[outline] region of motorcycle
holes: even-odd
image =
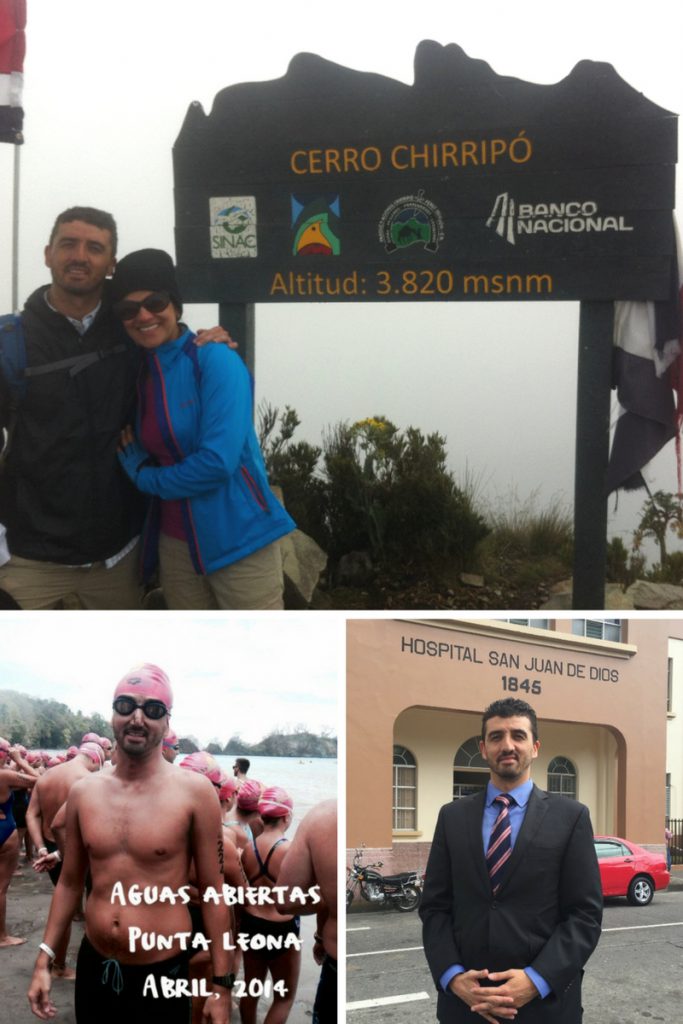
[[[350,908],[357,890],[365,901],[394,907],[400,911],[411,911],[416,909],[419,904],[421,896],[421,879],[417,872],[404,872],[386,877],[374,869],[382,867],[382,861],[365,865],[360,863],[362,853],[356,849],[353,861],[353,866],[348,872],[346,896],[346,906]]]

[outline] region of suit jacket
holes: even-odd
[[[420,912],[425,952],[438,992],[437,1016],[440,1022],[473,1022],[470,1007],[449,991],[444,994],[438,979],[455,963],[470,969],[495,971],[532,967],[547,981],[553,991],[543,1000],[536,998],[520,1010],[516,1019],[519,1024],[577,1024],[581,1019],[581,978],[584,966],[597,944],[601,930],[602,892],[588,809],[570,798],[545,793],[534,785],[503,883],[497,895],[493,897],[482,842],[482,821],[486,792],[445,805],[440,811],[428,863]]]

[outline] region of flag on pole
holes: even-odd
[[[22,106],[23,66],[25,51],[26,0],[0,0],[0,142],[19,144],[23,142],[23,110]]]
[[[683,292],[679,275],[679,261],[672,258],[670,293],[669,299],[656,302],[615,302],[615,349],[614,382],[621,411],[615,430],[607,475],[607,494],[617,489],[634,490],[645,486],[642,470],[668,441],[677,437],[678,488],[681,492],[680,428],[683,421],[683,341],[681,307]]]

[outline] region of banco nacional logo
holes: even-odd
[[[633,226],[627,224],[624,215],[601,215],[597,201],[589,200],[551,202],[519,203],[506,192],[497,196],[486,224],[508,243],[514,246],[521,235],[538,235],[579,234],[595,232],[633,232]]]

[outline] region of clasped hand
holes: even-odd
[[[492,1024],[498,1024],[499,1020],[514,1020],[519,1009],[538,995],[538,991],[526,973],[520,969],[511,969],[503,972],[490,972],[486,970],[472,970],[458,974],[450,981],[449,986],[454,994],[464,1001],[470,1008]],[[498,983],[494,986],[483,986],[479,983],[484,979]]]

